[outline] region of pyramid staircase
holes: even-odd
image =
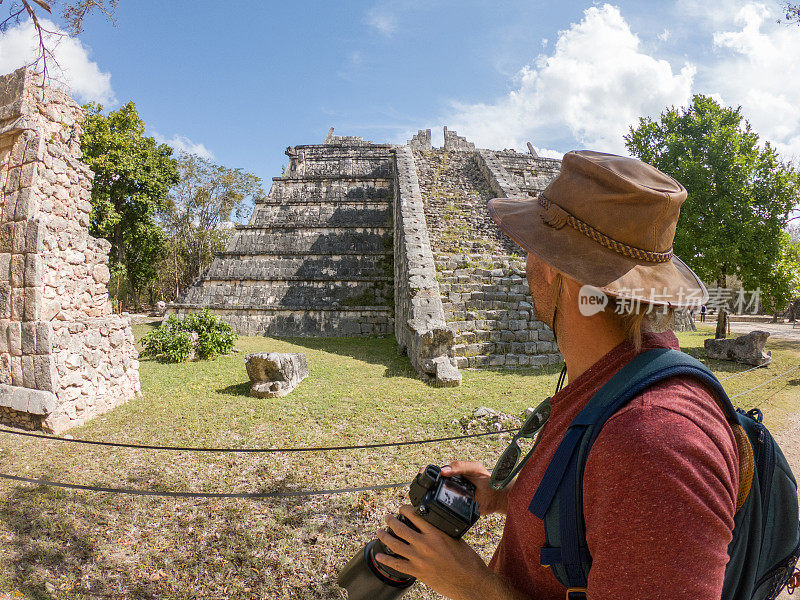
[[[468,148],[463,150],[432,149],[414,151],[437,274],[447,324],[455,336],[453,348],[458,368],[521,366],[539,366],[562,361],[549,328],[535,319],[525,273],[525,252],[499,230],[488,215],[487,201],[496,195],[481,169],[479,157]],[[502,162],[514,169],[514,177],[528,178],[532,191],[537,183],[527,165],[526,155],[510,153]],[[542,177],[549,182],[550,172]]]
[[[268,198],[258,202],[248,224],[237,227],[223,252],[218,253],[209,269],[194,282],[180,302],[170,305],[168,312],[180,315],[207,307],[244,335],[297,336],[391,335],[393,328],[393,242],[392,223],[393,165],[390,145],[376,145],[358,138],[329,135],[324,144],[290,147],[286,152],[291,161],[283,176],[274,178]]]

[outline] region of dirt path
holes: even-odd
[[[775,434],[775,438],[782,450],[792,470],[796,477],[800,476],[800,413],[796,413],[796,419],[792,419],[790,425],[783,430]],[[797,596],[790,595],[785,591],[779,595],[778,600],[794,600]]]
[[[731,322],[731,333],[748,333],[755,330],[766,331],[770,333],[770,339],[788,342],[789,346],[800,348],[800,327],[793,328],[790,323],[746,322]],[[772,433],[780,446],[795,476],[800,478],[800,410],[789,421],[788,425],[782,430]],[[778,600],[794,600],[798,595],[790,595],[785,591],[779,595]],[[715,325],[714,321],[706,324]]]
[[[735,322],[731,322],[731,333],[747,333],[757,330],[769,332],[771,338],[796,342],[800,348],[800,326],[793,328],[791,323],[771,323]]]

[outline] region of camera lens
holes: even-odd
[[[415,582],[415,578],[400,574],[374,560],[374,554],[385,551],[381,549],[374,549],[376,544],[383,546],[378,540],[373,540],[354,556],[341,572],[338,579],[338,585],[347,590],[349,600],[395,600],[401,598],[411,585]]]

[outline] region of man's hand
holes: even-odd
[[[455,461],[448,466],[442,467],[441,475],[448,477],[459,475],[463,476],[476,486],[476,499],[479,505],[480,514],[483,516],[494,513],[507,514],[508,495],[511,485],[499,491],[491,488],[489,484],[490,474],[482,463],[473,461]]]
[[[454,600],[469,600],[480,597],[475,595],[477,590],[493,589],[496,577],[476,552],[464,541],[454,539],[442,532],[419,516],[412,505],[404,505],[399,510],[420,532],[415,531],[391,515],[387,516],[387,524],[400,539],[394,537],[384,530],[379,531],[378,538],[389,548],[403,558],[379,554],[375,556],[377,561],[395,570],[415,577],[439,593]]]

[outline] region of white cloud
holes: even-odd
[[[743,114],[762,138],[771,141],[786,159],[800,157],[800,64],[796,59],[800,54],[800,37],[796,28],[776,24],[779,14],[776,9],[757,3],[747,3],[735,14],[734,27],[714,32],[713,40],[717,55],[707,66],[705,86],[709,92],[725,99],[729,105],[741,105]]]
[[[582,145],[605,151],[626,153],[622,137],[641,115],[659,115],[666,106],[685,103],[690,97],[695,68],[687,63],[677,74],[667,61],[657,59],[641,51],[639,38],[633,33],[617,7],[606,4],[587,8],[581,21],[560,32],[552,53],[539,55],[533,63],[520,70],[515,79],[514,88],[507,96],[490,103],[474,104],[453,103],[452,112],[446,122],[480,146],[493,148],[512,147],[523,149],[527,140],[550,145],[577,142]]]
[[[49,36],[54,48],[53,53],[58,64],[48,61],[48,70],[52,78],[50,84],[64,89],[69,93],[75,95],[80,102],[94,101],[103,104],[115,104],[116,100],[111,84],[111,75],[101,71],[97,64],[89,59],[90,51],[77,39],[64,36]],[[33,23],[28,20],[0,34],[0,73],[7,73],[32,62],[36,59],[38,39]],[[49,30],[61,31],[55,24],[47,20],[41,20],[43,27]]]
[[[685,19],[696,26],[701,22],[709,23],[712,27],[719,28],[724,26],[732,21],[733,17],[738,11],[742,5],[741,0],[716,0],[712,3],[707,0],[677,0],[675,4],[675,11],[678,18]]]
[[[169,145],[178,152],[184,152],[190,154],[194,154],[202,158],[209,160],[214,160],[214,153],[201,143],[195,143],[187,137],[177,134],[173,135],[173,137],[168,139],[164,136],[157,132],[153,132],[153,136],[157,142]]]
[[[559,151],[546,148],[542,148],[534,147],[539,157],[547,158],[562,159],[565,153]]]
[[[395,14],[388,12],[387,7],[383,5],[375,5],[367,13],[365,18],[367,25],[375,29],[384,36],[389,37],[396,31],[397,25]]]
[[[670,40],[672,36],[672,32],[667,28],[665,28],[662,33],[658,34],[657,38],[662,42],[666,43],[666,42]]]

